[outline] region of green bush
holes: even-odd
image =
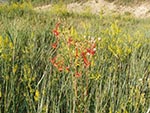
[[[33,9],[31,4],[25,2],[21,4],[17,3],[13,3],[10,5],[7,4],[1,5],[0,10],[0,18],[2,19],[4,17],[11,18],[20,17],[33,12]]]

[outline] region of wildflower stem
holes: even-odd
[[[37,88],[43,79],[47,72],[45,70],[41,78],[37,84],[36,87]]]

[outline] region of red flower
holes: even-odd
[[[57,35],[58,37],[59,33],[56,28],[55,30],[54,28],[53,32],[56,37]]]
[[[68,42],[67,42],[69,46],[72,44],[73,40],[71,37],[69,37]]]
[[[88,52],[83,52],[81,53],[82,57],[85,57],[87,53]]]
[[[92,48],[85,49],[88,51],[86,52],[92,55],[94,55],[96,51],[96,44],[92,44],[91,47]]]
[[[90,66],[90,62],[88,61],[86,56],[86,52],[82,52],[82,56],[85,66],[88,67]]]
[[[94,48],[89,48],[88,50],[87,48],[87,53],[92,54],[90,55],[94,55],[96,51],[95,50]]]
[[[60,23],[57,23],[56,26],[56,31],[60,25]]]
[[[62,64],[63,62],[62,61],[58,62],[56,62],[56,57],[54,57],[54,58],[49,61],[53,64],[54,68],[55,66],[58,70],[59,71],[63,71],[63,67]]]
[[[90,62],[88,61],[86,57],[83,57],[84,65],[85,63],[86,67],[89,67],[90,66]]]
[[[81,77],[81,73],[77,72],[75,73],[75,77],[78,77],[76,78]]]
[[[63,67],[61,66],[59,66],[58,69],[60,72],[63,71]]]
[[[65,70],[70,71],[70,67],[69,66],[65,68],[67,69]]]
[[[58,63],[53,63],[54,67],[58,68]]]
[[[57,42],[55,43],[53,43],[52,46],[55,50],[57,47]]]
[[[59,35],[58,28],[60,24],[61,23],[57,23],[54,30],[53,31],[54,35],[57,37]]]
[[[92,44],[92,48],[96,48],[96,44],[94,44],[96,43]]]
[[[54,64],[56,60],[57,57],[56,56],[49,61],[53,64]]]
[[[76,56],[75,54],[76,58],[79,56],[78,53],[78,49],[76,47]]]

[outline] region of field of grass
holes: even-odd
[[[150,19],[138,19],[129,14],[123,15],[116,14],[104,15],[102,12],[98,15],[91,14],[89,11],[80,14],[69,12],[66,9],[65,5],[54,5],[51,11],[43,12],[35,11],[30,3],[26,3],[21,4],[1,5],[0,10],[0,90],[0,112],[3,113],[146,113],[150,105]]]

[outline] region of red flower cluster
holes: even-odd
[[[63,61],[56,62],[57,56],[55,56],[55,57],[50,60],[50,61],[53,65],[55,67],[59,70],[57,71],[61,71],[59,72],[63,71],[64,66],[63,65]],[[66,67],[66,69],[67,69],[67,68]]]
[[[56,28],[55,30],[54,28],[53,32],[56,37],[60,34],[59,33]]]
[[[86,53],[88,52],[82,52],[82,56],[85,66],[88,67],[90,66],[90,62],[87,60]]]
[[[57,42],[56,42],[52,44],[52,46],[55,50],[57,47]]]
[[[72,49],[75,49],[72,51],[75,51],[75,56],[74,58],[76,59],[74,63],[77,61],[78,64],[82,64],[82,62],[87,69],[89,67],[91,63],[90,64],[90,60],[88,56],[89,55],[93,56],[96,52],[96,44],[94,42],[88,43],[88,40],[87,42],[83,42],[82,44],[82,42],[74,41],[72,37],[68,37],[70,38],[67,38],[66,42],[63,43],[67,43],[67,46]],[[71,68],[74,68],[76,71],[74,75],[76,77],[80,77],[82,75],[77,68],[78,68],[77,66],[73,65],[72,65],[73,64],[72,62],[70,66],[69,64],[69,66],[65,66],[64,61],[61,61],[57,62],[57,58],[55,55],[55,57],[50,60],[50,61],[53,65],[53,66],[57,68],[60,72],[66,70],[68,72],[69,72]],[[60,23],[57,23],[54,30],[52,31],[56,38],[56,43],[55,41],[52,45],[52,48],[56,50],[57,49],[57,50],[60,48],[57,48],[59,42],[58,37],[59,39],[59,36],[60,32],[59,34],[58,29],[60,25]],[[88,46],[88,48],[86,47],[84,46]],[[71,67],[73,66],[75,67]],[[64,39],[63,40],[64,42]]]
[[[75,77],[78,77],[76,78],[81,77],[81,73],[77,72],[75,73]]]
[[[96,44],[92,44],[91,47],[92,48],[87,48],[86,50],[88,51],[86,52],[93,56],[95,54],[96,50]]]
[[[57,45],[58,39],[59,34],[58,29],[60,25],[60,23],[57,23],[54,30],[52,31],[56,38],[56,43],[55,41],[52,45],[52,48],[56,49],[58,44]]]
[[[53,31],[54,34],[57,38],[59,34],[58,29],[60,25],[60,23],[57,23],[54,30]]]
[[[90,66],[90,62],[88,60],[87,55],[92,55],[93,56],[96,52],[96,44],[92,44],[94,43],[90,44],[90,48],[86,48],[86,52],[83,52],[81,53],[85,66],[88,67]]]
[[[68,43],[67,41],[69,48],[72,44],[73,46],[73,39],[70,37],[69,36]]]

